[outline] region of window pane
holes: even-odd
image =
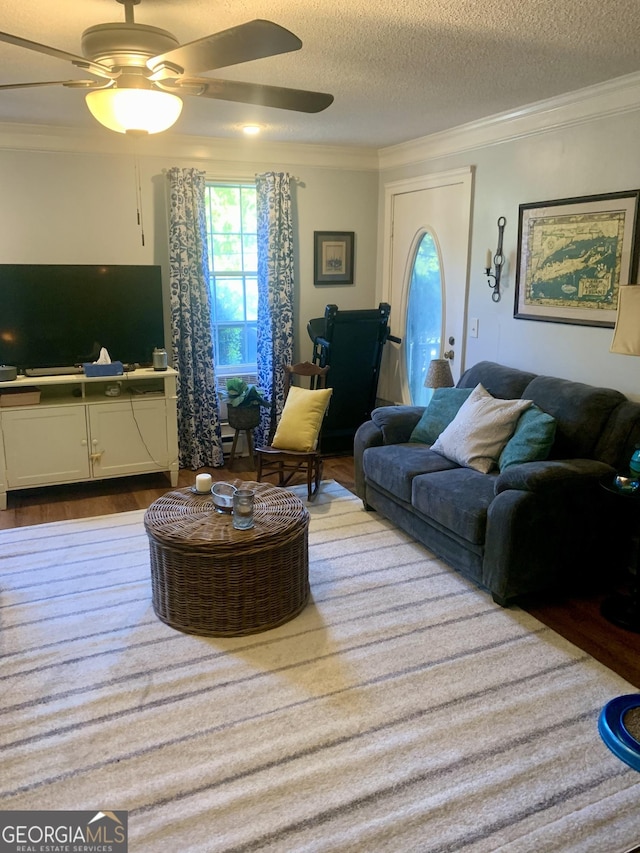
[[[257,233],[256,204],[256,192],[254,187],[248,188],[244,187],[242,193],[242,208],[243,230],[245,232]]]
[[[210,187],[211,217],[211,224],[213,232],[221,232],[240,231],[240,188],[229,186]]]
[[[247,334],[247,341],[246,360],[251,363],[255,363],[257,358],[257,325],[253,324],[248,324],[246,328]]]
[[[216,322],[221,323],[232,321],[244,321],[244,297],[242,280],[234,279],[226,279],[217,277],[215,281],[216,297]]]
[[[256,270],[258,265],[257,260],[257,234],[247,234],[245,233],[242,238],[243,250],[243,265],[245,271]]]
[[[213,247],[213,269],[217,272],[223,272],[242,271],[243,267],[242,250],[242,239],[240,235],[231,234],[227,235],[214,235],[212,239]]]
[[[257,321],[258,292],[258,287],[257,278],[248,278],[245,280],[246,288],[246,315],[247,321]]]
[[[440,356],[443,304],[440,264],[436,244],[431,234],[426,233],[421,240],[415,257],[411,276],[406,320],[405,351],[409,389],[413,405],[426,405],[433,393],[423,385],[429,361]]]
[[[229,366],[245,362],[244,355],[244,325],[237,325],[235,326],[218,326],[219,339],[218,358],[221,366]]]

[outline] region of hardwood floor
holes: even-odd
[[[170,488],[166,476],[158,474],[63,486],[25,490],[9,493],[8,509],[0,512],[0,530],[67,519],[109,514],[145,508]],[[569,598],[544,599],[523,603],[524,609],[640,689],[640,633],[629,632],[612,625],[600,615],[600,605],[605,593]],[[324,459],[324,478],[335,480],[349,490],[354,491],[353,457],[337,456]],[[238,459],[231,473],[227,468],[202,470],[211,473],[214,480],[225,480],[234,477],[250,481],[256,475],[247,459]],[[179,475],[179,486],[193,485],[196,472],[184,470]]]

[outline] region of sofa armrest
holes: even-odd
[[[570,459],[566,460],[551,460],[531,462],[510,466],[496,478],[495,487],[495,495],[510,489],[533,492],[543,492],[547,490],[555,490],[595,481],[606,475],[616,473],[612,467],[604,463],[589,459]]]
[[[365,450],[369,447],[379,446],[383,444],[383,439],[382,432],[371,419],[362,424],[356,431],[354,439],[354,464],[355,490],[356,494],[366,502],[366,487],[363,466],[363,455]]]
[[[389,406],[375,408],[371,414],[371,420],[365,422],[357,429],[354,440],[354,456],[355,492],[366,502],[366,487],[362,462],[364,451],[369,447],[403,443],[408,442],[411,433],[418,422],[424,411],[424,407],[398,406]]]
[[[417,406],[406,406],[401,405],[375,408],[371,415],[371,420],[381,430],[384,445],[403,443],[408,442],[412,432],[425,410],[425,407]]]

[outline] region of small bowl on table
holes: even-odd
[[[215,509],[217,512],[231,514],[233,510],[233,499],[236,489],[232,484],[224,482],[218,482],[212,487],[211,492]]]

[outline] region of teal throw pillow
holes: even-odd
[[[438,437],[453,420],[462,405],[472,393],[473,388],[453,388],[440,388],[435,390],[431,400],[418,423],[411,434],[409,441],[416,443],[433,444]]]
[[[541,461],[547,459],[551,450],[554,440],[556,431],[556,420],[550,415],[541,410],[538,406],[533,405],[521,415],[518,421],[515,432],[504,448],[498,460],[499,470],[503,471],[510,466],[532,461]]]

